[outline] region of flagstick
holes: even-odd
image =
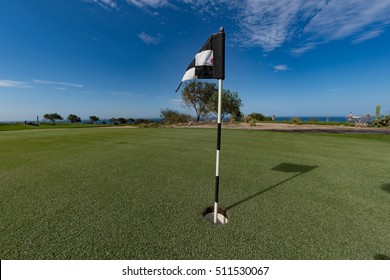
[[[219,79],[218,100],[218,121],[217,136],[217,140],[216,161],[216,179],[215,192],[214,213],[214,224],[217,224],[218,209],[219,191],[219,173],[220,157],[221,137],[221,121],[222,93],[222,79]]]

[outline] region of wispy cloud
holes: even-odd
[[[128,3],[136,6],[141,8],[145,7],[149,7],[156,8],[166,6],[169,4],[169,1],[165,0],[127,0]]]
[[[341,39],[353,35],[367,27],[371,29],[376,25],[386,24],[390,23],[390,1],[376,0],[369,1],[361,0],[346,0],[342,1],[332,0],[326,2],[305,27],[304,32],[307,33],[311,33],[329,40]]]
[[[304,43],[299,46],[295,47],[290,49],[290,53],[294,56],[299,56],[312,49],[316,48],[318,45],[323,44],[325,43],[323,42],[306,42],[308,43]]]
[[[360,35],[360,36],[351,42],[354,44],[359,44],[363,42],[377,37],[381,35],[384,31],[383,29],[376,29],[378,30],[374,30],[366,32]]]
[[[67,86],[79,88],[83,88],[83,85],[71,83],[58,81],[54,81],[40,80],[33,79],[32,82],[43,85],[54,85]]]
[[[289,70],[288,66],[285,64],[280,64],[282,65],[277,65],[273,66],[273,67],[275,71],[275,72],[280,71],[285,71]]]
[[[82,2],[90,3],[94,3],[97,4],[103,8],[108,9],[117,9],[118,7],[117,3],[115,1],[111,0],[82,0]]]
[[[170,99],[169,102],[170,104],[175,106],[180,105],[182,104],[182,100],[180,99]]]
[[[220,16],[228,17],[238,23],[233,35],[235,41],[245,46],[252,47],[259,47],[266,53],[274,50],[283,46],[289,46],[291,55],[298,56],[332,40],[349,39],[354,45],[380,36],[390,24],[390,0],[318,0],[314,1],[300,0],[245,0],[241,1],[231,0],[126,0],[127,4],[146,10],[155,9],[166,7],[175,9],[180,8],[189,8],[195,11],[196,15],[203,19],[209,15],[216,17]],[[146,44],[158,44],[162,39],[143,32],[138,35]],[[93,2],[106,7],[117,8],[116,0],[81,0],[85,2]]]
[[[0,87],[15,88],[28,88],[33,87],[28,83],[19,81],[5,80],[0,80]]]
[[[141,32],[143,33],[138,34],[138,36],[144,43],[149,44],[156,45],[154,44],[159,44],[162,38],[163,37],[159,34],[158,34],[155,36],[150,35],[145,32]]]
[[[343,1],[333,0],[308,1],[300,0],[258,1],[249,1],[245,9],[241,12],[243,19],[241,26],[247,39],[247,44],[255,46],[261,46],[265,52],[271,51],[297,38],[301,38],[306,43],[291,49],[293,55],[300,55],[309,50],[314,48],[319,44],[338,39],[345,39],[363,30],[367,29],[378,28],[374,26],[390,24],[390,1],[386,1],[376,0],[372,1],[358,0],[347,0]],[[353,42],[358,43],[379,36],[382,31],[374,29],[375,31],[366,33],[360,38],[357,39]]]

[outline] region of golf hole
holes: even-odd
[[[226,224],[228,221],[227,213],[225,209],[221,207],[218,207],[217,222],[217,224]],[[205,220],[212,224],[214,224],[214,207],[212,206],[208,207],[203,211],[203,216]]]

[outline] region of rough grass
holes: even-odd
[[[6,131],[0,132],[0,259],[362,259],[389,258],[390,254],[390,136],[330,135],[233,130],[222,130],[220,203],[228,209],[229,223],[222,226],[209,225],[202,217],[203,209],[213,204],[216,136],[215,129],[112,129],[91,128],[87,129],[65,129]]]

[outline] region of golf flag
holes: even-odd
[[[195,56],[195,57],[192,61],[187,68],[185,73],[176,91],[177,92],[179,90],[182,83],[187,80],[198,79],[219,79],[224,80],[225,76],[225,35],[223,27],[222,27],[219,33],[211,35],[202,47]]]
[[[213,220],[214,224],[218,224],[218,212],[219,190],[219,175],[220,159],[221,137],[221,128],[222,88],[222,82],[225,78],[225,37],[224,28],[221,26],[220,32],[216,34],[211,35],[195,56],[195,57],[187,68],[185,73],[176,91],[177,92],[184,81],[194,79],[218,79],[219,86],[218,87],[218,106],[217,139],[216,162],[216,171],[215,192]]]

